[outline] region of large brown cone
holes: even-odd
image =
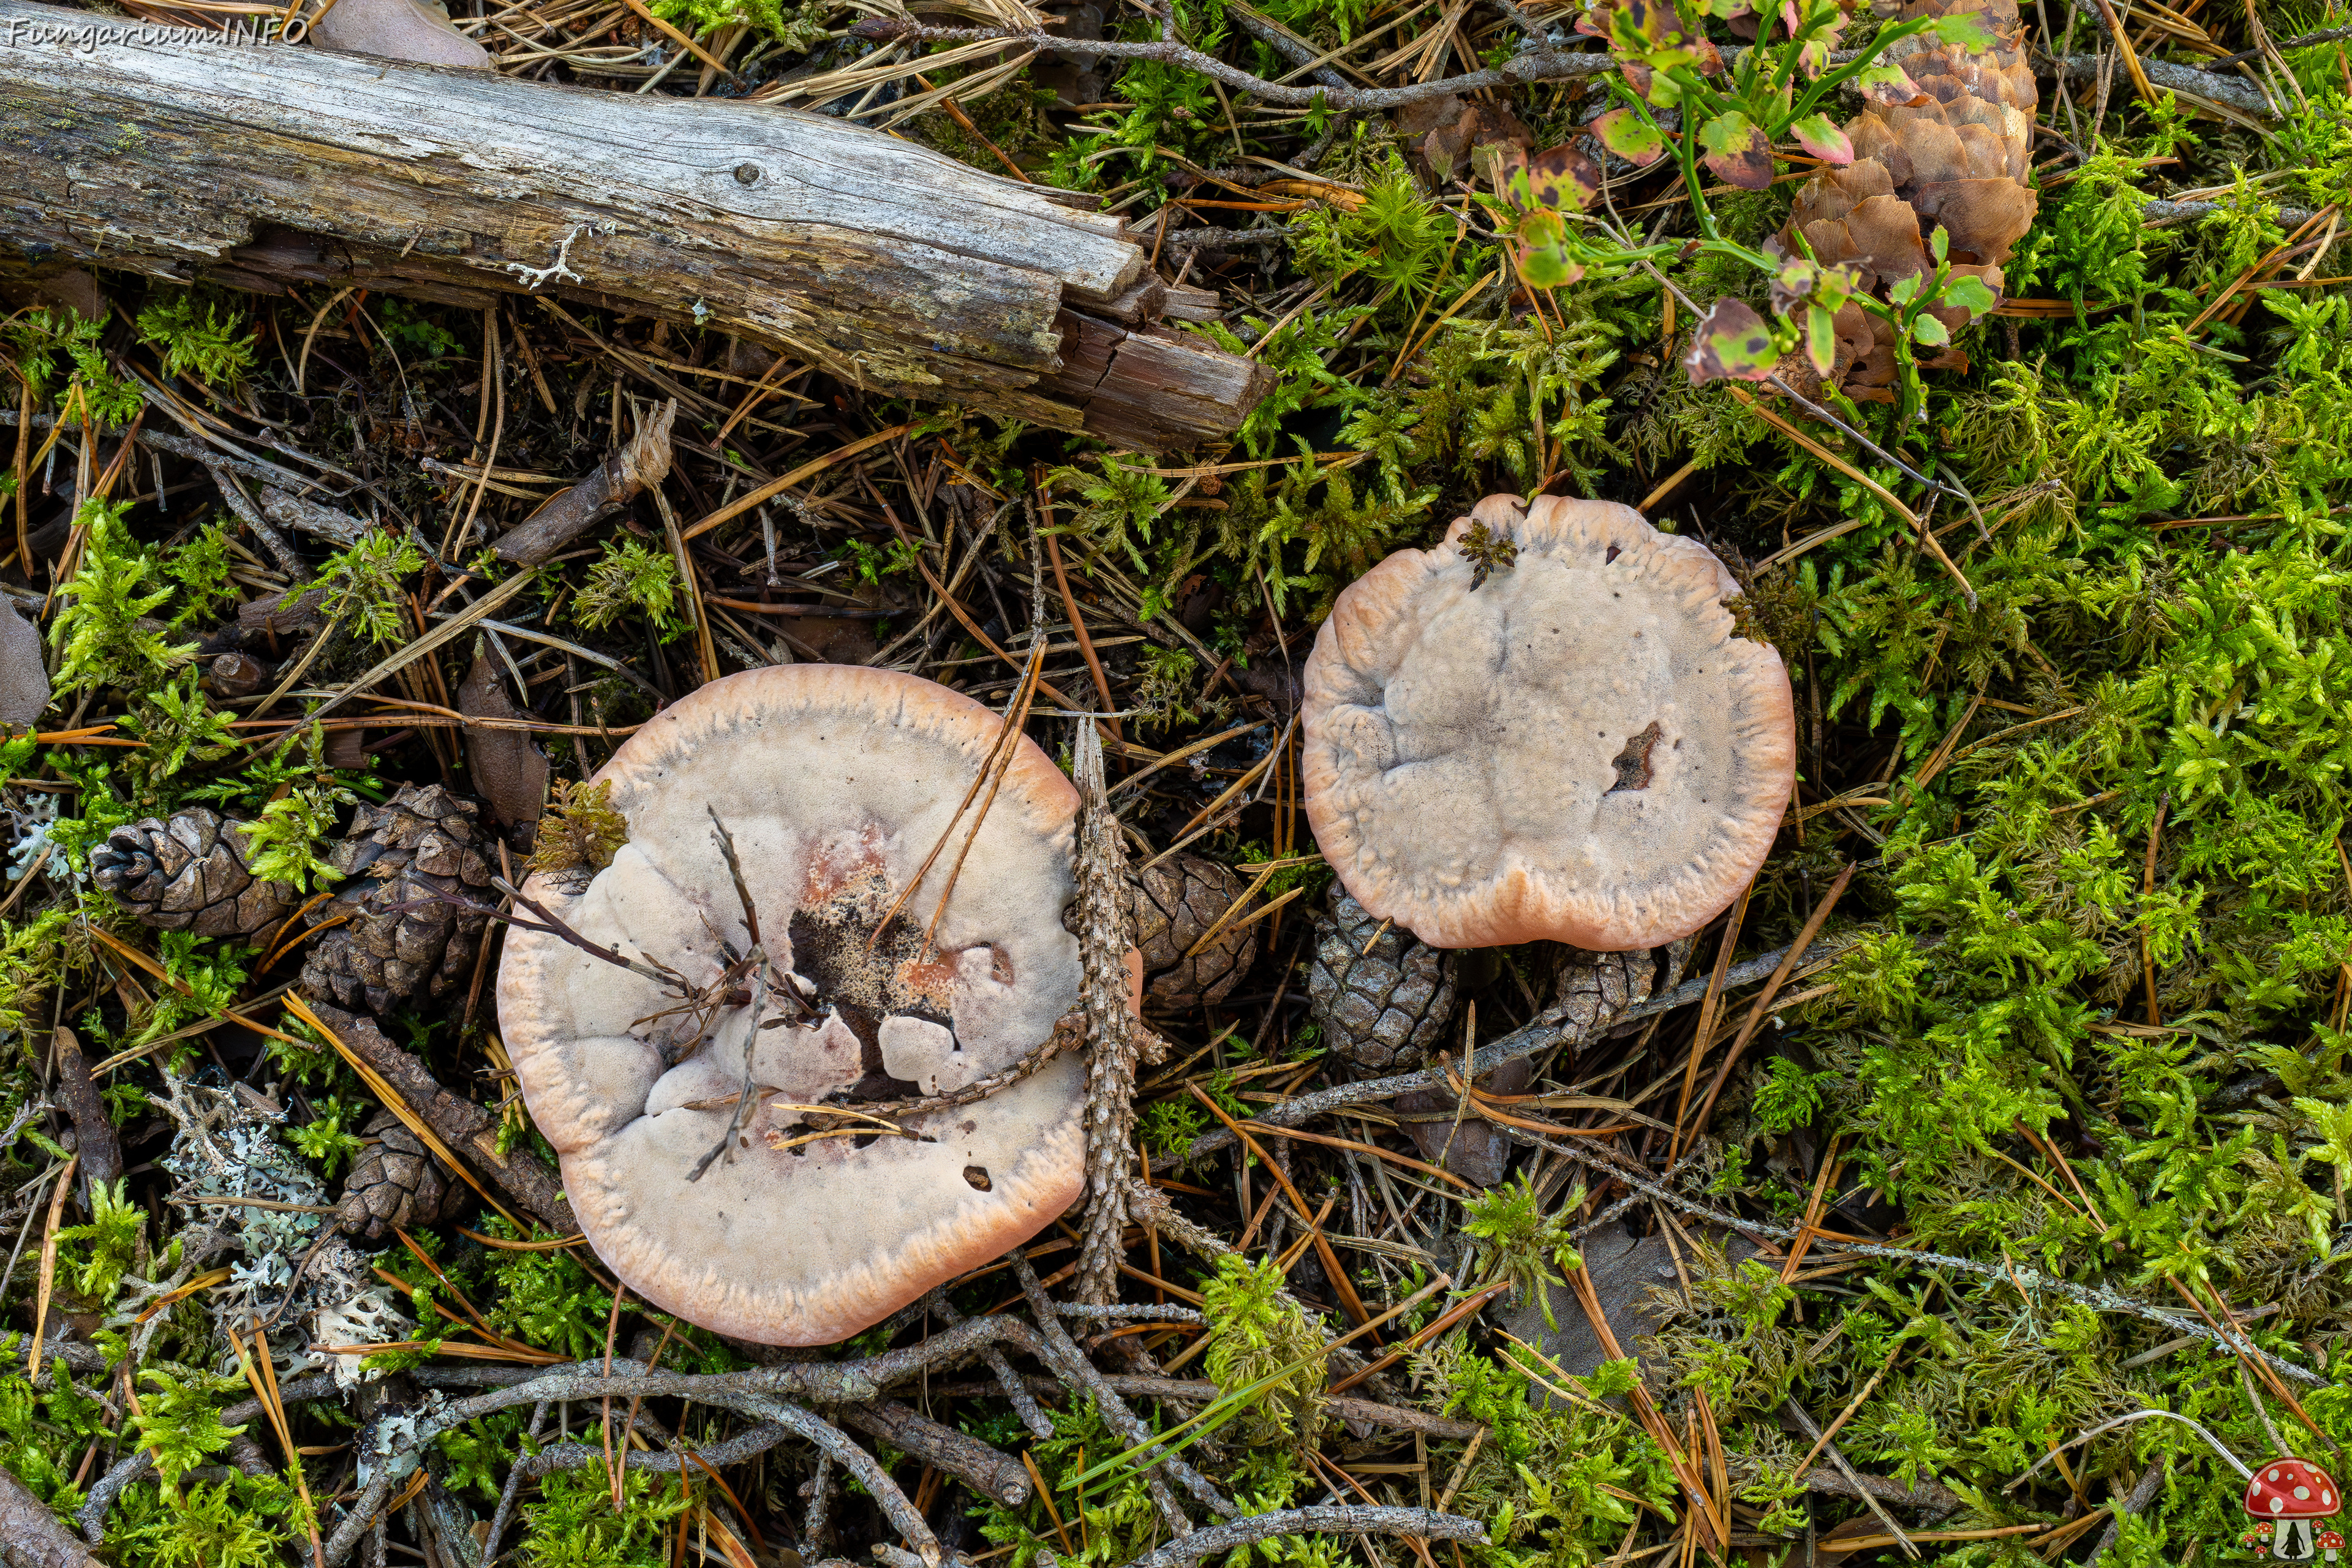
[[[1863,274],[1864,288],[1881,296],[1897,279],[1931,269],[1926,237],[1940,225],[1947,230],[1954,273],[1979,277],[1999,297],[2005,284],[2000,267],[2032,224],[2039,199],[2026,184],[2038,93],[2025,53],[2015,0],[1907,0],[1895,20],[1980,12],[1996,37],[1990,50],[1972,51],[1915,37],[1888,49],[1887,59],[1903,66],[1921,90],[1919,101],[1895,109],[1871,103],[1845,127],[1857,156],[1849,167],[1823,169],[1800,191],[1780,243],[1793,252],[1798,232],[1823,263],[1853,263]],[[1857,399],[1891,401],[1895,363],[1890,328],[1853,305],[1840,312],[1836,362],[1827,380]],[[1964,310],[1932,310],[1954,332],[1968,322]],[[1924,363],[1936,366],[1962,366],[1966,359],[1954,349]]]
[[[456,796],[441,786],[403,785],[384,806],[362,806],[331,862],[349,878],[333,900],[310,911],[311,924],[343,920],[313,943],[300,978],[304,992],[347,1007],[383,1014],[398,1002],[436,996],[467,983],[487,918],[448,900],[454,897],[478,904],[487,892],[492,873],[478,847],[487,842],[477,803]]]

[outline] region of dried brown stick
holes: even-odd
[[[123,1169],[120,1141],[92,1079],[89,1066],[72,1030],[59,1026],[53,1037],[53,1048],[58,1072],[57,1093],[73,1125],[80,1158],[79,1169],[92,1186],[111,1183],[121,1176]]]
[[[645,419],[625,447],[577,483],[548,499],[538,510],[499,540],[493,549],[501,559],[517,564],[535,565],[550,558],[583,532],[666,478],[672,460],[671,429],[679,405],[674,397]]]
[[[1024,1466],[982,1441],[926,1417],[901,1402],[889,1401],[869,1405],[845,1407],[837,1414],[841,1421],[966,1482],[978,1492],[1006,1507],[1023,1507],[1034,1491]]]

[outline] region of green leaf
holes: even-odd
[[[1941,303],[1969,310],[1972,320],[1981,316],[1994,308],[1998,302],[1998,297],[1990,288],[1978,277],[1963,274],[1948,280],[1941,297]]]
[[[1593,121],[1591,128],[1609,151],[1643,168],[1664,155],[1666,142],[1656,126],[1625,107],[1605,111]]]
[[[1834,312],[1820,305],[1809,306],[1807,313],[1807,350],[1809,359],[1818,374],[1827,377],[1833,366],[1835,346]]]
[[[1923,313],[1911,323],[1911,335],[1918,342],[1931,346],[1940,346],[1949,342],[1951,334],[1940,320],[1932,315]]]
[[[1972,52],[1984,52],[1994,48],[1997,39],[1980,13],[1955,11],[1936,17],[1926,31],[1927,36],[1953,47]]]

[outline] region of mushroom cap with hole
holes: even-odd
[[[2248,1484],[2243,1504],[2246,1513],[2261,1519],[2305,1519],[2323,1517],[2336,1513],[2341,1503],[2334,1479],[2325,1471],[2301,1459],[2279,1458],[2257,1468]]]
[[[750,940],[713,826],[713,809],[732,836],[771,957],[814,987],[818,1021],[795,1023],[792,1005],[772,990],[755,1020],[749,978],[719,1007],[706,1042],[661,985],[547,934],[511,929],[499,974],[499,1016],[533,1119],[559,1153],[567,1193],[591,1245],[624,1284],[656,1305],[717,1331],[759,1342],[831,1344],[1034,1235],[1076,1199],[1083,1181],[1082,1065],[1072,1053],[976,1103],[902,1121],[919,1139],[873,1135],[825,1110],[952,1089],[1006,1068],[1045,1040],[1080,994],[1080,946],[1061,918],[1073,894],[1074,786],[1031,741],[1020,739],[926,952],[922,936],[978,808],[967,810],[940,859],[869,949],[877,919],[921,866],[997,741],[1000,717],[968,698],[915,676],[861,668],[799,665],[742,672],[702,687],[650,720],[597,775],[628,824],[629,842],[584,886],[536,876],[525,889],[586,939],[709,984]],[[747,1042],[756,1094],[735,1146],[692,1182],[688,1175],[722,1136],[745,1080]]]
[[[1651,947],[1698,931],[1748,884],[1770,849],[1794,783],[1794,718],[1789,681],[1777,649],[1739,637],[1724,600],[1740,592],[1727,570],[1697,542],[1659,532],[1628,507],[1593,500],[1496,495],[1483,500],[1434,549],[1393,553],[1340,594],[1307,663],[1301,763],[1307,816],[1320,847],[1351,897],[1433,945],[1457,949],[1550,939],[1601,952]],[[1475,522],[1516,543],[1517,556],[1474,588],[1475,566],[1462,542]]]

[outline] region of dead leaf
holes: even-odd
[[[328,50],[424,65],[488,69],[493,62],[486,48],[458,32],[443,11],[416,0],[336,0],[312,27],[310,36],[316,45]]]
[[[43,663],[43,647],[40,634],[12,603],[0,612],[0,721],[12,724],[33,724],[49,703],[50,686]]]
[[[546,759],[524,731],[470,728],[466,736],[475,788],[488,802],[494,818],[508,826],[537,822],[543,808],[550,772]],[[457,693],[458,711],[469,718],[510,721],[526,717],[509,699],[499,670],[486,649],[478,651],[469,674]]]

